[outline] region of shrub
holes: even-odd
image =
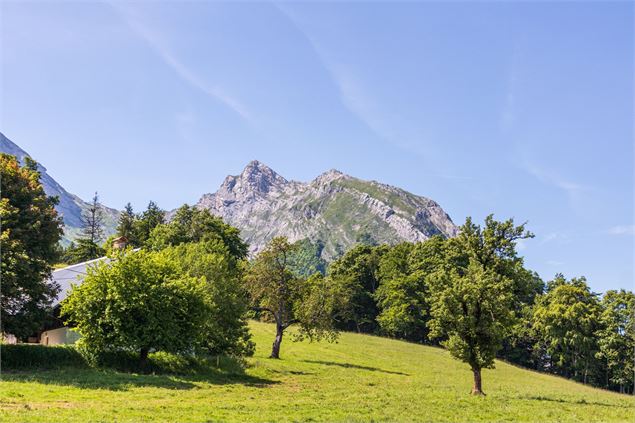
[[[131,351],[115,351],[102,353],[94,361],[90,361],[88,357],[82,349],[74,346],[49,346],[33,344],[0,344],[1,355],[0,360],[1,367],[3,371],[50,370],[65,368],[85,368],[94,365],[93,367],[112,369],[123,372],[135,373],[140,371],[161,374],[198,374],[205,373],[218,368],[230,373],[242,373],[244,364],[240,359],[226,356],[202,356],[178,355],[165,352],[158,352],[150,353],[145,367],[141,367],[139,363],[139,354]]]
[[[86,362],[83,356],[73,346],[49,346],[29,344],[4,344],[0,346],[0,362],[3,370],[42,369],[52,369],[69,366],[78,367],[82,367],[86,366]]]

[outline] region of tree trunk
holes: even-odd
[[[280,346],[282,341],[283,335],[283,329],[282,325],[278,324],[276,326],[276,335],[275,339],[273,343],[272,350],[270,357],[270,358],[279,359]]]
[[[149,348],[142,348],[140,351],[140,359],[139,363],[141,371],[146,371],[147,369],[148,360]]]
[[[473,368],[474,382],[474,383],[471,394],[474,395],[485,395],[482,389],[481,369],[479,368]]]

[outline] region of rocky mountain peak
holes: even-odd
[[[447,214],[434,201],[377,182],[358,179],[334,169],[329,170],[308,183],[289,181],[258,161],[251,161],[240,175],[227,177],[217,193],[202,196],[196,207],[207,209],[241,230],[241,234],[250,245],[251,253],[258,253],[273,236],[287,236],[292,242],[306,238],[324,243],[323,258],[332,259],[343,249],[351,248],[361,236],[370,237],[376,243],[419,242],[435,235],[452,236],[456,234],[456,228]]]
[[[331,169],[319,175],[316,179],[316,181],[325,182],[329,182],[333,180],[349,176],[340,171],[336,169]]]
[[[241,174],[227,177],[221,186],[219,191],[222,192],[225,199],[241,199],[265,196],[272,191],[277,191],[283,189],[288,182],[286,179],[261,162],[254,160],[247,164]]]

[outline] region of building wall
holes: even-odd
[[[66,327],[50,330],[41,333],[40,340],[40,344],[47,345],[74,344],[79,338],[81,336],[76,332]]]

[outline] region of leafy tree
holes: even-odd
[[[621,393],[627,392],[630,386],[632,393],[635,392],[634,367],[635,341],[635,293],[624,290],[617,291],[611,290],[606,292],[601,301],[600,328],[597,332],[599,350],[595,357],[606,362],[606,387],[611,388],[611,384],[616,385]]]
[[[293,273],[299,277],[308,277],[317,272],[321,273],[323,276],[326,272],[327,263],[322,257],[322,252],[324,248],[324,243],[320,240],[313,242],[307,238],[294,243],[293,250],[289,257],[290,265]]]
[[[335,339],[336,333],[333,327],[333,313],[330,308],[334,303],[335,295],[319,276],[312,277],[307,281],[297,278],[290,269],[289,257],[294,248],[285,237],[277,237],[272,239],[265,249],[260,252],[248,269],[245,276],[246,286],[250,294],[254,310],[261,313],[266,313],[274,319],[276,326],[276,336],[272,347],[271,358],[279,358],[281,344],[285,330],[292,325],[296,324],[300,326],[300,337],[306,337],[319,340],[323,338],[330,340]]]
[[[513,291],[517,282],[512,277],[522,265],[522,260],[516,255],[515,244],[517,240],[534,236],[525,230],[524,225],[515,226],[512,219],[498,223],[491,215],[486,218],[484,228],[474,224],[469,217],[461,228],[458,236],[447,241],[446,261],[442,268],[430,279],[431,297],[431,318],[429,324],[432,338],[445,338],[443,343],[454,357],[469,364],[472,370],[474,379],[473,394],[483,395],[481,372],[482,368],[493,368],[496,354],[502,346],[502,341],[509,331],[514,321]]]
[[[544,292],[544,283],[537,273],[530,271],[520,266],[516,270],[515,274],[511,274],[512,279],[516,281],[513,293],[513,309],[517,319],[508,337],[503,340],[503,346],[498,355],[501,358],[519,365],[536,369],[540,369],[542,365],[542,356],[540,350],[535,348],[537,340],[533,335],[531,329],[531,321],[532,307],[535,303],[535,299]]]
[[[180,272],[203,280],[205,284],[205,300],[208,305],[207,314],[202,329],[204,333],[203,345],[210,353],[236,356],[251,355],[254,351],[254,343],[250,340],[251,336],[247,327],[246,314],[249,309],[249,303],[248,294],[242,285],[241,274],[241,268],[235,265],[235,260],[231,255],[226,245],[218,240],[211,240],[198,243],[186,243],[164,249],[163,254],[178,263]]]
[[[597,295],[591,292],[584,277],[568,281],[559,273],[554,280],[548,283],[547,292],[537,299],[532,318],[532,330],[548,357],[549,361],[549,370],[587,383],[589,375],[594,369],[594,358],[598,350],[596,336],[600,323],[600,307]]]
[[[135,247],[139,247],[140,245],[139,241],[137,238],[137,233],[135,225],[137,224],[137,217],[135,214],[131,204],[127,203],[124,209],[119,218],[118,225],[116,231],[118,237],[125,237],[128,241],[128,245]]]
[[[148,241],[153,230],[158,226],[165,223],[165,211],[159,208],[157,204],[153,201],[150,201],[147,207],[147,209],[140,214],[135,221],[134,227],[135,241],[140,245],[145,245]]]
[[[356,330],[360,332],[372,332],[378,329],[378,325],[376,319],[379,313],[379,309],[375,300],[375,294],[380,284],[380,279],[378,274],[380,258],[390,248],[386,246],[379,246],[357,245],[351,249],[329,266],[328,277],[333,285],[338,287],[345,297],[346,302],[340,316],[342,320],[338,322],[338,327],[345,330]]]
[[[110,263],[101,262],[89,268],[83,283],[73,287],[68,297],[62,302],[61,315],[70,326],[75,328],[81,335],[79,345],[92,357],[98,359],[103,352],[121,350],[138,350],[142,369],[146,365],[148,353],[152,350],[179,353],[190,352],[201,346],[204,325],[209,312],[205,301],[206,285],[204,279],[182,274],[178,265],[168,257],[159,253],[142,251],[134,252],[129,250],[119,252]]]
[[[393,247],[381,257],[378,274],[381,282],[375,294],[380,311],[377,320],[381,327],[382,331],[391,335],[412,341],[421,342],[428,342],[428,332],[427,325],[430,307],[428,302],[429,290],[427,279],[436,272],[443,263],[445,240],[439,235],[424,242],[416,244],[402,243]]]
[[[58,257],[57,245],[62,234],[62,222],[54,208],[58,200],[45,194],[40,178],[36,162],[27,157],[22,167],[15,156],[0,153],[0,219],[1,227],[0,236],[1,250],[0,255],[2,290],[0,298],[0,333],[10,333],[20,338],[24,338],[36,331],[44,320],[47,310],[58,291],[58,286],[48,282],[52,265]]]
[[[184,243],[217,240],[226,245],[231,256],[238,260],[246,258],[248,253],[248,246],[240,237],[240,231],[236,228],[227,224],[219,217],[213,215],[208,211],[185,205],[177,210],[169,223],[158,225],[152,232],[147,244],[157,250]]]

